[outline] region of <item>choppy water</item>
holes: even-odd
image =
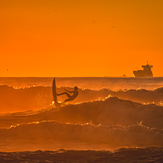
[[[122,148],[118,150],[113,152],[107,151],[92,151],[88,150],[82,151],[67,150],[61,149],[57,151],[44,151],[24,152],[13,152],[9,153],[5,152],[0,152],[0,157],[1,163],[6,163],[15,162],[15,163],[19,162],[34,163],[38,162],[49,163],[57,163],[61,162],[74,163],[88,163],[104,163],[108,162],[115,163],[119,162],[120,163],[150,163],[157,162],[162,163],[163,161],[163,157],[162,152],[163,154],[163,148],[158,148],[153,147],[149,148],[142,149],[138,148]]]
[[[70,103],[65,104],[58,107],[53,106],[52,101],[51,85],[53,78],[0,78],[0,141],[0,159],[2,162],[22,160],[23,161],[32,161],[34,162],[42,160],[44,162],[48,161],[69,162],[109,162],[159,162],[163,161],[162,155],[163,139],[163,86],[163,78],[148,78],[144,79],[128,78],[57,78],[57,92],[60,93],[64,91],[64,88],[72,90],[74,86],[79,86],[79,94],[77,98]],[[57,99],[62,102],[67,97],[63,96]]]

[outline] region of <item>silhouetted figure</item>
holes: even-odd
[[[64,94],[67,95],[68,99],[67,99],[63,102],[70,101],[71,101],[75,99],[78,95],[78,87],[74,87],[74,91],[69,91],[65,89],[63,90],[67,91],[59,94],[57,94],[57,96],[64,95]],[[71,96],[69,93],[73,93]],[[70,92],[68,93],[66,92]]]

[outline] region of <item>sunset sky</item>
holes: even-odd
[[[155,77],[159,76],[163,76],[163,0],[0,0],[0,7],[0,77],[62,77],[95,76],[106,76],[121,77],[124,73],[128,77],[133,77],[133,70],[142,69],[141,65],[148,63],[153,65],[153,73]]]

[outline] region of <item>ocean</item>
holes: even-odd
[[[62,102],[67,98],[65,94],[58,97],[59,107],[54,106],[52,94],[52,77],[46,78],[47,77],[37,78],[33,77],[25,78],[6,78],[1,77],[0,82],[0,162],[30,162],[83,162],[136,162],[163,162],[163,77],[145,78],[137,78],[93,77],[86,77],[56,78],[57,93],[61,93],[67,90],[72,91],[76,85],[79,89],[79,93],[76,99],[72,101],[63,104]]]

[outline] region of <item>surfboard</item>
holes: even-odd
[[[57,100],[56,87],[56,82],[54,77],[52,85],[52,91],[54,104],[56,107],[58,104]]]

